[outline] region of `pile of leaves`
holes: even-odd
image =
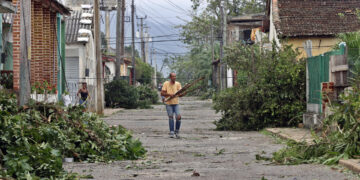
[[[302,121],[302,115],[306,107],[305,91],[306,93],[305,82],[305,61],[298,58],[299,53],[290,46],[285,46],[280,49],[274,46],[271,51],[263,50],[257,45],[250,46],[239,43],[227,48],[226,53],[225,60],[233,70],[238,72],[238,84],[232,88],[224,90],[214,97],[214,109],[218,112],[222,112],[222,118],[215,122],[218,130],[259,130],[265,127],[277,127],[294,126]]]
[[[68,157],[72,157],[76,161],[94,162],[99,161],[107,162],[108,161],[130,159],[137,159],[143,156],[146,152],[140,141],[134,140],[129,132],[121,126],[115,127],[110,127],[95,115],[83,112],[83,107],[75,107],[65,108],[59,105],[52,104],[32,103],[23,107],[18,107],[15,96],[6,93],[0,92],[0,166],[0,178],[14,178],[18,179],[29,178],[69,178],[70,175],[63,170],[62,165],[63,158]]]
[[[120,79],[116,79],[111,82],[106,84],[105,85],[105,101],[107,107],[116,108],[125,108],[129,109],[144,108],[150,108],[152,103],[153,104],[158,102],[159,97],[156,90],[151,88],[149,85],[143,85],[136,87],[129,85],[129,83]]]

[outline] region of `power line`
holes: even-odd
[[[174,10],[170,10],[170,9],[160,4],[156,3],[154,2],[156,1],[152,1],[151,3],[156,5],[164,9],[169,11],[174,12]],[[176,10],[177,13],[182,14],[184,13]]]
[[[167,34],[167,35],[153,36],[151,37],[154,38],[164,37],[175,36],[179,36],[179,34]],[[115,39],[115,37],[111,37],[108,39]],[[132,38],[130,37],[124,37],[127,38]]]
[[[187,39],[176,39],[174,40],[166,40],[152,41],[150,42],[156,42],[154,43],[159,42],[170,42],[183,41]],[[125,44],[129,44],[132,42],[125,42]],[[143,43],[141,41],[139,42],[134,42],[137,43]],[[113,44],[112,42],[111,44]]]
[[[180,10],[186,12],[184,13],[188,13],[186,10],[172,2],[173,1],[167,0],[166,0],[170,5]]]
[[[157,24],[162,25],[166,27],[169,27],[165,25],[154,19],[152,20],[153,24],[152,22],[153,27],[157,29],[157,30],[163,34],[165,34],[167,33],[163,31],[162,28],[157,26]],[[140,9],[142,9],[141,7]],[[146,14],[145,12],[144,14]],[[172,30],[171,28],[170,30]]]

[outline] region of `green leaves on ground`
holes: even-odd
[[[142,157],[146,151],[138,140],[134,140],[129,132],[122,127],[110,127],[94,114],[84,113],[82,107],[76,107],[64,108],[58,105],[50,104],[34,103],[21,108],[17,108],[15,96],[0,92],[0,160],[1,165],[0,176],[4,178],[11,178],[23,179],[29,177],[36,178],[70,178],[70,175],[65,172],[62,167],[62,161],[64,157],[72,157],[77,161],[85,161],[89,162],[118,160],[129,159],[136,159]]]
[[[239,43],[227,48],[226,53],[225,60],[232,69],[238,72],[238,84],[234,87],[220,92],[214,99],[214,106],[215,110],[222,113],[222,119],[215,122],[218,130],[258,130],[265,127],[284,126],[293,126],[298,124],[302,119],[302,114],[305,110],[306,105],[305,96],[305,61],[301,59],[297,60],[298,53],[289,46],[286,46],[281,49],[274,47],[272,51],[264,50],[261,51],[258,45],[243,45]]]
[[[302,143],[289,143],[287,147],[275,153],[274,154],[273,160],[279,163],[286,164],[316,163],[329,164],[336,164],[340,159],[359,158],[360,152],[360,126],[360,93],[359,95],[360,88],[360,54],[359,50],[360,46],[360,32],[353,32],[351,33],[345,33],[338,36],[341,41],[345,42],[348,49],[348,60],[351,71],[349,80],[353,86],[349,90],[345,90],[343,95],[341,95],[337,102],[332,102],[330,115],[323,120],[322,129],[318,134],[313,133],[315,140],[313,144],[309,145]]]
[[[332,114],[323,120],[323,128],[320,134],[313,134],[316,140],[313,145],[308,145],[301,143],[291,143],[285,148],[275,153],[273,158],[276,162],[286,164],[315,163],[329,164],[327,165],[336,164],[340,159],[357,158],[360,154],[360,126],[360,99],[359,88],[354,87],[354,90],[348,91],[347,96],[341,95],[341,104],[333,104],[332,109]]]

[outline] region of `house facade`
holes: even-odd
[[[294,49],[298,49],[301,53],[300,58],[306,57],[306,90],[307,110],[303,117],[303,121],[305,126],[313,128],[320,124],[321,120],[327,112],[326,104],[328,92],[335,98],[348,86],[347,79],[349,68],[347,58],[346,44],[340,42],[336,35],[343,33],[360,31],[360,20],[357,12],[360,7],[360,0],[338,1],[332,0],[312,1],[294,0],[290,1],[284,0],[267,0],[267,16],[269,20],[269,40],[276,42],[279,47],[283,45],[292,45]],[[333,50],[339,42],[341,46],[337,50]]]
[[[263,35],[265,33],[262,33],[264,24],[265,13],[258,13],[256,14],[250,14],[239,16],[234,17],[230,17],[227,22],[227,45],[229,45],[240,42],[247,45],[251,45],[261,40],[256,38],[255,34]],[[231,87],[236,84],[237,78],[237,72],[230,69],[228,69],[226,75],[226,81],[227,87]],[[216,77],[213,77],[213,82],[217,83],[220,81],[219,76],[219,69],[218,60],[213,63],[213,71]]]
[[[333,48],[339,41],[336,36],[340,33],[352,32],[360,30],[360,21],[357,15],[357,11],[360,7],[360,0],[338,1],[331,0],[313,1],[294,0],[290,1],[286,0],[267,0],[267,16],[269,20],[269,38],[270,42],[275,41],[280,47],[282,43],[292,45],[294,49],[299,49],[302,57],[321,55],[333,49]],[[310,49],[307,53],[304,47],[305,46]]]
[[[70,17],[67,18],[66,23],[66,55],[65,59],[66,65],[65,64],[66,80],[68,89],[73,105],[78,103],[77,91],[81,88],[81,83],[86,82],[88,86],[90,97],[88,105],[88,110],[95,112],[96,104],[96,66],[95,43],[93,29],[93,11],[92,7],[88,5],[88,6],[79,7],[75,6],[73,8],[78,10],[73,10]]]
[[[36,82],[41,83],[46,82],[51,86],[58,89],[58,95],[60,97],[64,88],[64,75],[63,68],[64,62],[63,57],[65,52],[64,49],[64,37],[65,33],[63,15],[69,15],[70,11],[62,4],[56,0],[31,0],[31,27],[29,31],[31,31],[31,47],[29,47],[30,56],[30,77],[31,85],[34,85]],[[20,86],[20,40],[20,8],[11,16],[12,22],[12,56],[13,84],[14,91],[18,91]],[[14,7],[18,6],[20,0],[13,0],[12,3]]]
[[[115,77],[116,65],[116,57],[111,55],[103,55],[103,60],[104,72],[103,70],[105,82],[106,83],[112,82]],[[131,60],[128,58],[122,58],[124,59],[124,63],[121,64],[120,69],[121,67],[120,75],[122,79],[127,80],[130,82],[131,76],[132,78],[131,67]]]

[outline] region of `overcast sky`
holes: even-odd
[[[162,65],[162,62],[167,53],[184,53],[188,51],[185,44],[178,41],[170,41],[179,39],[179,29],[174,26],[177,26],[183,24],[191,19],[189,13],[191,10],[191,6],[192,4],[190,0],[135,0],[136,12],[136,17],[143,17],[147,16],[147,19],[144,21],[147,27],[149,27],[149,33],[153,41],[168,41],[166,42],[154,42],[150,45],[157,51],[156,58],[155,56],[158,68]],[[110,18],[111,16],[111,28],[110,30],[111,38],[110,42],[115,49],[116,25],[116,12],[112,12]],[[125,36],[127,37],[125,40],[126,45],[130,45],[131,39],[131,23],[129,22],[125,24]],[[126,0],[126,16],[131,16],[131,0]],[[135,22],[136,30],[140,29],[140,20],[136,19]],[[136,44],[139,51],[140,44]],[[163,72],[167,73],[168,69]],[[104,31],[104,24],[102,28]],[[164,37],[157,37],[159,36],[166,36]],[[136,42],[140,41],[138,38]]]

